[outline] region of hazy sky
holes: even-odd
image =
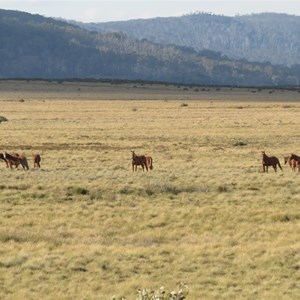
[[[24,11],[49,17],[59,17],[86,22],[102,22],[118,20],[125,20],[143,18],[174,16],[179,16],[197,11],[230,16],[264,12],[270,12],[285,13],[295,15],[300,15],[300,0],[277,1],[271,0],[251,0],[253,1],[245,0],[232,1],[222,0],[213,0],[176,1],[166,0],[162,1],[154,0],[137,0],[133,1],[121,0],[112,0],[108,1],[96,0],[91,1],[75,0],[56,1],[40,0],[0,1],[0,8]]]

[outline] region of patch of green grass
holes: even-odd
[[[276,222],[294,222],[300,220],[300,214],[294,213],[290,213],[292,214],[280,214],[272,217],[272,220]]]
[[[66,192],[67,196],[80,195],[89,195],[89,190],[85,188],[81,187],[68,187]]]

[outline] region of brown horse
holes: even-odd
[[[146,156],[146,161],[147,165],[150,170],[153,170],[153,160],[151,156]]]
[[[295,159],[291,159],[291,154],[290,156],[286,156],[284,157],[284,161],[285,165],[286,163],[290,163],[289,164],[293,171],[295,171],[296,167],[297,167],[298,163]]]
[[[33,154],[32,157],[34,168],[38,168],[42,167],[40,165],[41,160],[41,156],[38,154]]]
[[[292,153],[290,156],[290,159],[295,161],[296,163],[294,164],[296,164],[295,168],[298,167],[298,171],[300,172],[300,158],[299,156]]]
[[[27,158],[23,155],[18,155],[21,160],[21,164],[24,170],[27,169],[25,170],[29,170],[29,166]]]
[[[0,153],[0,159],[2,159],[6,164],[7,169],[9,167],[9,163],[8,162],[5,158],[3,153]]]
[[[29,170],[28,162],[26,157],[22,155],[16,154],[18,153],[10,154],[4,151],[3,155],[5,159],[8,163],[9,167],[12,169],[13,164],[16,168],[21,164],[24,170]]]
[[[134,151],[130,151],[132,152],[132,169],[133,171],[137,171],[137,166],[139,165],[143,166],[142,167],[144,173],[144,169],[145,167],[148,172],[148,168],[146,158],[144,155],[140,156],[137,156]]]
[[[266,155],[264,151],[262,151],[262,158],[263,172],[268,172],[268,167],[271,166],[273,167],[275,172],[277,172],[277,165],[278,165],[282,172],[282,168],[281,166],[278,158],[274,156],[270,157]]]

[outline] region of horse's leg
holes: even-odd
[[[132,163],[132,170],[134,173],[134,163]]]
[[[20,160],[21,167],[22,165],[23,170],[26,170],[26,166],[23,160],[21,162]]]
[[[277,165],[275,165],[277,164],[273,165],[274,171],[277,172]]]
[[[6,164],[7,169],[8,167],[8,162],[5,160],[4,160]]]

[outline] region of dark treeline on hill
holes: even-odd
[[[0,78],[42,78],[46,79],[57,78],[115,78],[133,80],[143,80],[216,85],[251,86],[299,85],[300,79],[300,64],[292,67],[274,66],[269,63],[257,63],[230,59],[217,52],[206,50],[197,52],[191,48],[169,45],[157,44],[145,39],[140,41],[129,37],[122,33],[101,33],[91,32],[74,25],[37,15],[13,11],[0,10]]]
[[[205,49],[222,53],[227,56],[234,59],[245,59],[249,61],[268,62],[277,65],[293,65],[299,63],[300,59],[300,17],[283,14],[267,13],[231,17],[215,15],[204,13],[196,13],[179,17],[170,17],[112,22],[100,23],[76,23],[86,29],[101,32],[122,32],[131,37],[141,40],[145,38],[153,42],[164,44],[172,44],[190,47],[198,51]]]

